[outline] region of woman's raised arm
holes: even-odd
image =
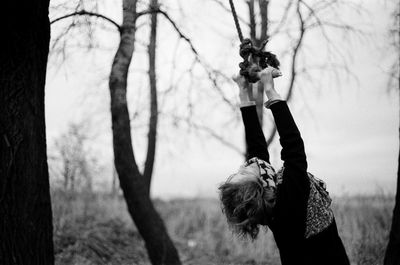
[[[274,87],[273,77],[273,68],[268,67],[259,73],[260,80],[264,85],[264,90],[268,98],[266,105],[266,107],[271,109],[280,138],[280,142],[282,147],[281,157],[284,162],[285,171],[293,169],[305,173],[307,172],[307,163],[304,144],[297,126],[285,101],[282,100],[280,96],[276,91]]]
[[[246,157],[247,160],[254,157],[257,157],[269,163],[269,159],[268,146],[266,140],[259,122],[257,113],[255,103],[254,101],[250,101],[248,94],[248,89],[250,85],[243,76],[239,75],[232,79],[238,84],[239,88],[240,108],[245,129],[245,136],[247,148]]]

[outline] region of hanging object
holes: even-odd
[[[241,30],[239,22],[233,0],[229,0],[230,5],[235,24],[236,29],[240,40],[241,41],[239,54],[244,59],[239,65],[240,69],[240,74],[246,78],[248,82],[253,83],[259,81],[257,73],[266,67],[270,66],[278,70],[273,72],[273,77],[281,76],[279,69],[280,64],[278,60],[275,55],[270,52],[264,50],[265,47],[269,40],[263,40],[261,47],[256,47],[253,43],[250,38],[243,38],[243,34]]]

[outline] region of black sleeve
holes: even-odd
[[[274,103],[270,108],[273,114],[276,126],[280,137],[280,141],[282,148],[281,154],[281,158],[284,162],[285,170],[294,170],[299,173],[307,173],[307,163],[303,140],[293,118],[289,109],[285,101]]]
[[[303,141],[285,100],[272,104],[270,108],[273,114],[277,129],[280,137],[280,141],[282,148],[281,157],[284,162],[283,180],[278,189],[278,193],[275,210],[276,221],[281,228],[288,234],[299,237],[303,237],[305,232],[307,205],[310,189],[310,185],[307,173],[307,164]]]
[[[247,147],[246,159],[249,159],[253,157],[257,157],[269,163],[269,159],[268,146],[266,140],[259,122],[257,113],[256,106],[249,106],[241,108],[242,117],[245,129],[245,136]]]

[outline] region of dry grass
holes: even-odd
[[[122,198],[91,194],[66,194],[62,192],[52,192],[53,206],[55,247],[57,264],[148,264],[146,252],[143,243],[126,210],[125,202]],[[164,219],[169,232],[179,251],[184,265],[211,264],[280,264],[278,252],[270,232],[263,234],[254,242],[237,239],[228,228],[217,201],[208,199],[191,200],[155,201],[156,206]],[[384,252],[387,242],[390,219],[394,198],[389,196],[381,195],[363,197],[343,197],[334,199],[334,209],[339,231],[353,265],[373,265],[382,264]]]

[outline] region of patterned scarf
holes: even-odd
[[[245,162],[243,166],[246,167],[250,166],[254,163],[258,167],[259,171],[259,177],[262,183],[264,188],[274,187],[275,189],[282,181],[282,174],[277,174],[272,166],[267,162],[263,160],[256,157],[253,157]]]

